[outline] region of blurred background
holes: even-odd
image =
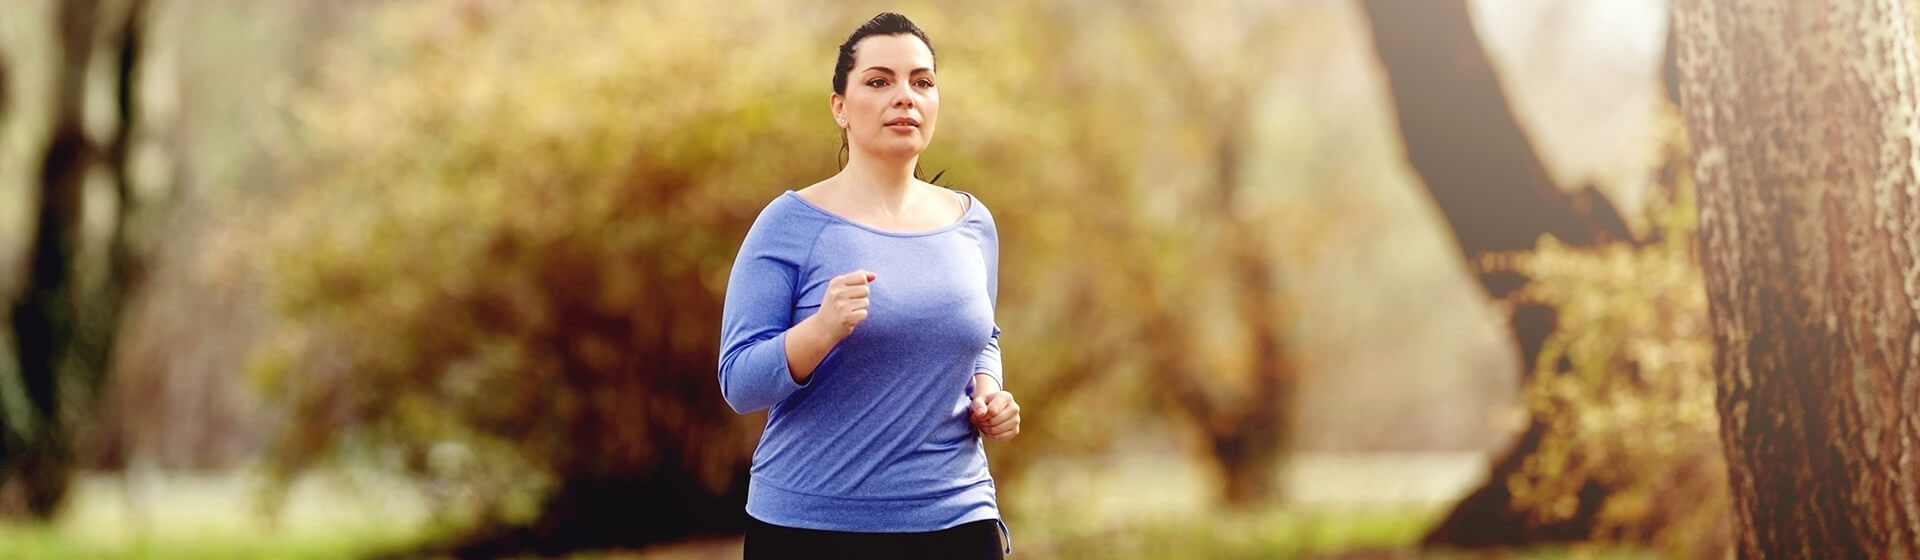
[[[875,12],[902,11],[929,32],[939,56],[944,119],[922,166],[992,207],[1002,236],[999,320],[1009,388],[1023,403],[1023,435],[987,446],[1017,558],[1126,558],[1726,556],[1728,524],[1686,152],[1671,93],[1664,0],[1369,0],[953,2],[605,1],[0,0],[0,379],[0,558],[737,557],[745,468],[765,413],[736,417],[719,397],[716,372],[720,306],[733,256],[755,214],[774,197],[835,173],[839,137],[826,107],[835,46]]]

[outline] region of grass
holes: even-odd
[[[1204,472],[1174,460],[1134,457],[1118,461],[1065,464],[1040,469],[1019,483],[1003,486],[1002,504],[1013,532],[1014,558],[1186,559],[1327,558],[1352,559],[1454,558],[1557,559],[1648,558],[1648,552],[1577,545],[1508,551],[1418,552],[1414,545],[1448,505],[1446,495],[1459,491],[1460,481],[1419,481],[1418,472],[1443,472],[1451,468],[1394,455],[1383,462],[1407,473],[1356,462],[1302,461],[1288,484],[1292,505],[1223,510],[1209,498],[1211,482]],[[292,488],[276,521],[260,516],[253,498],[258,479],[242,472],[210,475],[84,476],[76,483],[63,516],[49,524],[0,523],[0,559],[349,559],[398,550],[429,538],[428,505],[402,487],[373,476],[342,474],[308,476]],[[635,550],[587,551],[570,556],[575,560],[681,560],[738,559],[741,540],[722,536]],[[1424,486],[1455,488],[1428,492]]]
[[[1015,534],[1016,551],[1035,558],[1183,559],[1291,558],[1361,551],[1396,551],[1412,546],[1430,523],[1433,513],[1424,511],[1400,511],[1336,513],[1312,513],[1277,509],[1261,511],[1220,513],[1157,518],[1101,527],[1062,526],[1054,516],[1026,527],[1027,539]]]
[[[46,523],[0,522],[0,558],[13,559],[349,559],[394,550],[425,538],[427,527],[424,505],[393,488],[340,476],[314,475],[297,482],[287,495],[287,503],[274,518],[263,514],[254,500],[259,478],[243,472],[205,475],[156,475],[145,478],[110,475],[79,476],[70,491],[66,507],[56,519]]]
[[[1419,509],[1312,513],[1275,509],[1259,511],[1152,520],[1104,527],[1077,527],[1065,518],[1032,519],[1015,528],[1013,559],[1100,559],[1105,560],[1160,559],[1283,559],[1298,558],[1324,560],[1420,559],[1443,560],[1492,558],[1510,560],[1627,560],[1659,557],[1647,551],[1583,544],[1541,547],[1517,550],[1421,551],[1414,546],[1439,512]],[[572,560],[711,560],[740,558],[739,539],[712,539],[682,543],[639,551],[609,551],[578,554]]]
[[[85,558],[94,559],[265,559],[312,560],[357,558],[412,543],[415,536],[408,532],[375,526],[351,528],[335,527],[322,530],[281,531],[243,531],[219,527],[181,528],[145,531],[122,535],[105,537],[96,531],[60,525],[32,525],[0,524],[0,557],[20,560]]]

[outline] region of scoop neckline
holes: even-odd
[[[796,191],[789,189],[782,195],[788,197],[804,206],[833,220],[876,234],[891,237],[920,237],[941,234],[958,228],[967,222],[979,206],[978,199],[970,193],[953,189],[946,189],[966,197],[967,205],[961,216],[951,223],[934,229],[913,231],[897,231],[882,229],[850,219],[823,208],[800,196]]]

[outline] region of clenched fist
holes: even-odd
[[[829,281],[826,293],[816,314],[839,338],[843,338],[851,333],[853,329],[869,316],[870,292],[869,284],[877,279],[877,274],[864,270],[857,270],[833,278]]]
[[[970,409],[970,421],[985,438],[1002,441],[1010,440],[1020,432],[1020,407],[1013,397],[1012,393],[1005,391],[990,377],[984,374],[975,374],[975,388]]]
[[[831,278],[820,306],[816,313],[788,330],[785,347],[790,374],[795,383],[805,384],[826,354],[868,317],[870,285],[878,276],[863,269]]]

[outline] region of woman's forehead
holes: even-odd
[[[862,39],[856,46],[854,52],[855,67],[857,71],[865,71],[873,67],[884,67],[897,72],[909,72],[915,69],[930,69],[934,66],[932,53],[924,42],[911,34],[897,34],[893,35],[876,35]]]

